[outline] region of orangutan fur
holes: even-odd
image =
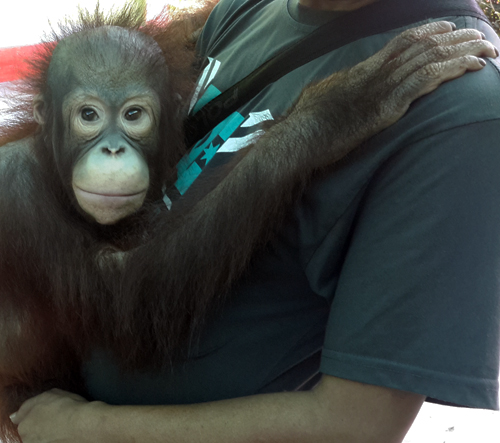
[[[287,117],[271,127],[252,145],[238,152],[223,170],[189,192],[168,211],[162,200],[162,190],[170,188],[176,180],[176,165],[186,151],[182,129],[186,103],[196,78],[192,34],[201,27],[214,3],[209,3],[195,14],[173,18],[163,16],[145,24],[141,8],[130,6],[106,18],[98,9],[92,14],[82,12],[77,23],[66,24],[43,45],[8,112],[11,118],[0,130],[0,440],[20,441],[8,417],[24,400],[53,386],[81,393],[80,363],[95,346],[110,350],[123,370],[166,367],[184,358],[189,344],[215,309],[223,303],[232,283],[244,273],[254,253],[268,243],[312,175],[325,166],[335,163],[362,142],[398,119],[420,93],[412,84],[402,94],[394,94],[394,84],[386,81],[398,64],[385,62],[396,58],[390,50],[403,51],[412,39],[402,39],[400,49],[395,45],[361,69],[341,72],[305,90]],[[125,164],[116,177],[94,161],[97,155],[104,163],[125,155],[135,166],[129,170]],[[126,186],[136,182],[134,190],[121,194],[109,193],[106,187]],[[100,176],[96,192],[88,176]],[[133,169],[142,170],[132,181],[127,175]],[[382,100],[395,96],[392,107]]]

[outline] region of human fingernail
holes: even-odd
[[[456,24],[452,22],[449,22],[451,26],[453,31],[455,31],[457,28]]]
[[[494,47],[495,51],[496,57],[499,57],[500,53],[498,49],[498,48],[495,47],[495,49]]]
[[[478,58],[479,62],[483,67],[486,66],[486,61],[484,59],[480,58],[479,59]]]
[[[482,40],[486,40],[486,35],[484,33],[480,32],[481,36],[482,36]]]
[[[15,413],[14,413],[9,416],[9,417],[12,422],[14,422],[15,419],[17,414]]]

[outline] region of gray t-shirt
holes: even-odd
[[[322,176],[317,176],[274,242],[253,261],[251,269],[233,290],[227,305],[208,327],[186,363],[164,373],[122,374],[104,352],[97,352],[86,367],[87,384],[93,397],[115,404],[193,403],[305,387],[318,371],[338,377],[419,393],[443,402],[482,408],[498,408],[500,219],[500,77],[497,63],[490,61],[483,71],[467,74],[414,103],[404,118],[372,139]],[[233,20],[244,0],[222,0],[211,15],[200,40],[199,51],[210,58],[192,102],[195,111],[281,50],[312,31],[316,19],[285,0],[264,0]],[[250,140],[260,129],[260,122],[283,115],[306,84],[367,59],[403,30],[399,29],[353,42],[294,70],[256,96],[199,142],[180,164],[177,187],[182,194],[203,169],[207,174]],[[468,17],[451,18],[460,27],[478,28],[500,47],[496,34],[483,21]]]

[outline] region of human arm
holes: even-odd
[[[320,384],[313,391],[267,394],[195,405],[177,406],[111,406],[101,403],[85,403],[71,395],[58,392],[44,394],[26,403],[13,420],[17,423],[21,422],[19,429],[24,443],[74,442],[79,443],[91,442],[122,443],[147,441],[153,443],[157,442],[196,443],[251,443],[257,442],[316,443],[329,442],[340,443],[394,443],[401,442],[425,398],[420,395],[367,385],[324,375]],[[43,438],[37,439],[36,433],[24,434],[23,429],[28,429],[36,422]]]
[[[321,370],[338,377],[351,377],[360,381],[419,392],[448,403],[477,408],[498,408],[499,331],[498,326],[498,271],[500,248],[498,232],[500,213],[495,203],[500,197],[498,171],[500,166],[498,106],[486,107],[485,103],[498,97],[498,72],[492,65],[474,81],[464,78],[414,108],[411,119],[400,122],[399,127],[373,140],[372,147],[382,146],[390,152],[401,145],[405,148],[388,158],[367,183],[361,207],[356,210],[356,228],[342,262],[341,277],[330,274],[327,262],[321,264],[322,249],[329,246],[326,241],[309,261],[308,275],[318,291],[329,287],[332,279],[337,283],[322,356]],[[451,92],[455,90],[464,92],[459,101]],[[361,159],[357,165],[361,170],[367,164]],[[423,134],[421,128],[423,124],[430,130]],[[452,119],[449,111],[453,107],[457,102]],[[352,167],[344,173],[353,173]]]

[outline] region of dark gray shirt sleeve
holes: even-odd
[[[388,160],[372,178],[356,215],[353,230],[333,301],[324,348],[321,369],[324,373],[368,383],[421,393],[452,403],[474,407],[498,408],[500,227],[500,121],[492,120],[459,127],[430,136],[403,150]]]

